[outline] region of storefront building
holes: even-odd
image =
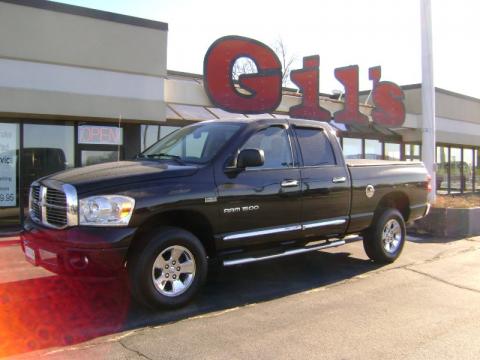
[[[178,128],[194,122],[210,119],[270,117],[287,117],[288,108],[301,102],[299,94],[294,89],[284,89],[282,102],[275,113],[259,115],[231,114],[213,106],[205,93],[202,76],[169,71],[166,66],[168,24],[45,1],[21,0],[0,1],[0,134],[0,233],[18,230],[27,207],[29,186],[33,180],[57,171],[103,162],[130,159],[157,140]],[[438,192],[443,193],[466,193],[480,191],[480,100],[437,89],[437,134]],[[402,128],[387,129],[376,125],[364,126],[349,126],[333,123],[347,157],[358,158],[417,160],[421,159],[421,85],[405,86],[407,117]],[[319,100],[323,107],[333,111],[343,108],[342,100],[335,96],[319,94]],[[362,96],[361,112],[369,115],[372,109],[367,91]]]

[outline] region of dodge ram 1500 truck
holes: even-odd
[[[430,208],[427,198],[431,180],[421,162],[345,160],[335,133],[328,124],[314,121],[291,119],[240,120],[200,122],[180,129],[162,139],[137,156],[135,160],[101,164],[59,172],[35,181],[30,188],[29,215],[25,222],[21,245],[28,261],[57,273],[85,277],[110,277],[126,273],[133,296],[146,305],[157,307],[173,307],[183,305],[191,299],[205,281],[209,263],[231,266],[323,249],[344,244],[343,238],[349,234],[361,234],[368,258],[381,263],[392,262],[401,254],[406,234],[405,223],[425,216]]]

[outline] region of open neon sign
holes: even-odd
[[[281,101],[282,93],[282,69],[281,64],[275,52],[266,45],[253,39],[237,36],[226,36],[215,41],[207,51],[204,61],[204,85],[207,93],[212,103],[224,110],[236,113],[257,114],[272,112],[277,109]],[[302,94],[302,100],[301,104],[291,107],[288,112],[291,117],[327,121],[333,118],[336,122],[350,124],[368,124],[368,117],[359,111],[359,70],[358,65],[336,68],[334,75],[345,88],[344,109],[332,113],[319,105],[319,73],[320,59],[318,55],[303,57],[303,69],[291,70],[291,81],[298,86]],[[371,96],[374,107],[371,114],[373,121],[380,125],[390,127],[401,126],[405,120],[404,92],[397,84],[386,81],[380,81],[382,69],[378,66],[369,69],[369,79],[374,83]],[[232,72],[235,61],[243,57],[250,58],[255,64],[257,68],[257,73],[240,75],[237,82],[241,88],[246,90],[248,94],[238,91],[232,78]]]

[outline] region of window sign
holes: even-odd
[[[117,127],[99,126],[78,126],[78,144],[88,144],[111,145],[123,145],[123,133],[122,128]]]
[[[17,124],[10,124],[0,123],[0,207],[12,207],[16,206],[17,199],[16,196],[16,184],[17,178],[16,173],[17,165],[17,158],[16,151],[18,147],[17,130]]]

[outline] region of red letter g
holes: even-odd
[[[205,55],[204,64],[204,87],[212,103],[225,110],[231,112],[249,114],[273,112],[281,102],[282,78],[281,64],[275,53],[266,45],[253,39],[237,36],[227,36],[219,39],[212,44]],[[235,61],[242,57],[249,57],[256,65],[258,73],[240,75],[238,82],[241,88],[247,90],[250,94],[243,94],[236,90],[232,77],[232,72]]]

